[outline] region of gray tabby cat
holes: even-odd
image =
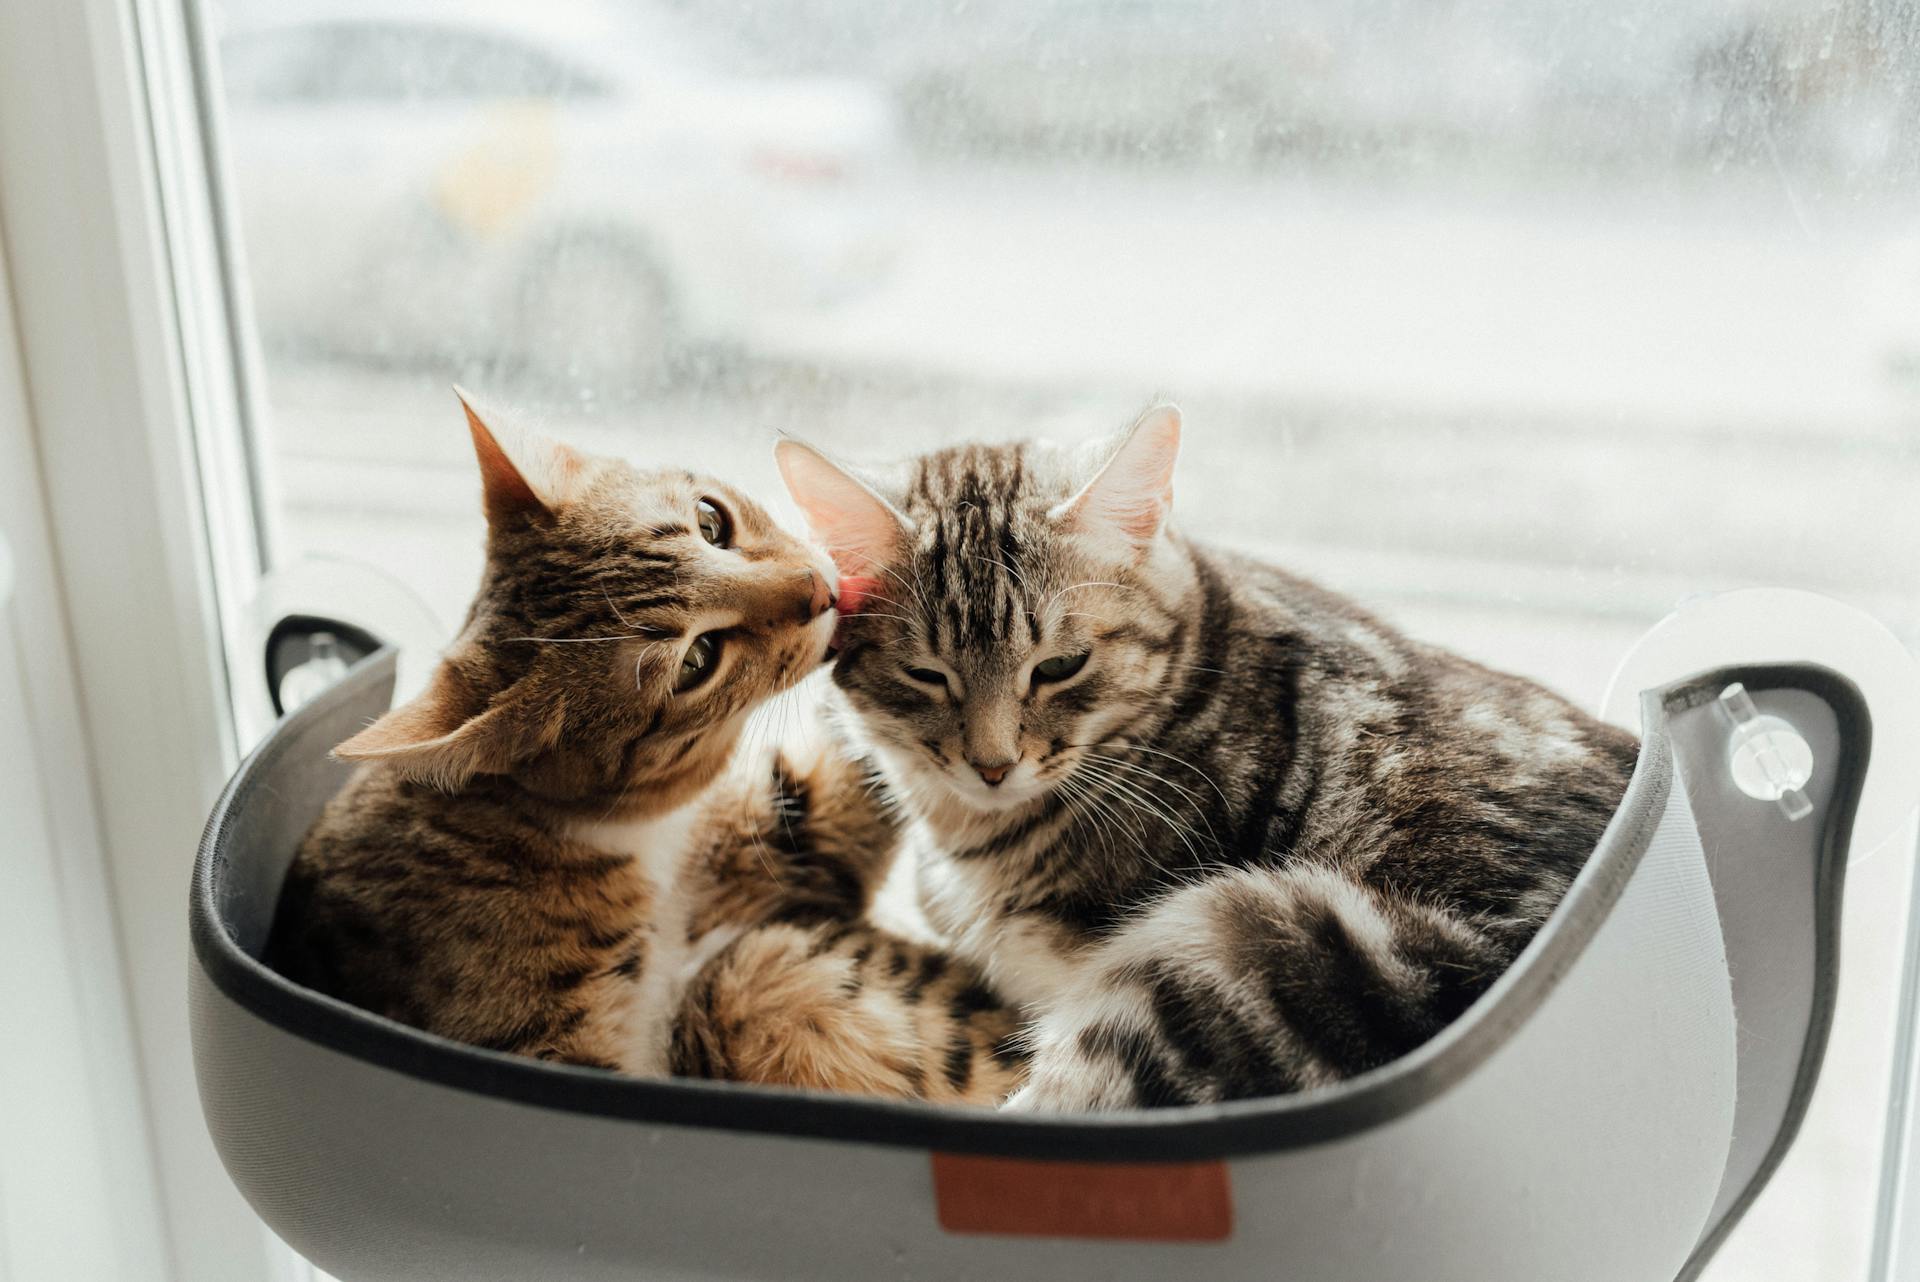
[[[1353,604],[1270,565],[1180,537],[1167,523],[1181,418],[1162,405],[1115,439],[1071,452],[1039,443],[952,447],[868,478],[793,440],[777,453],[790,490],[846,573],[872,577],[870,604],[843,626],[834,680],[883,769],[931,840],[919,877],[929,920],[1034,1020],[1031,1078],[1009,1107],[1053,1111],[1146,1107],[1293,1092],[1383,1066],[1442,1030],[1503,972],[1561,898],[1622,797],[1638,745],[1539,687],[1401,636]]]

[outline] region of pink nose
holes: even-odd
[[[1013,762],[987,766],[976,764],[974,766],[977,773],[988,786],[996,787],[1000,785],[1013,767]]]

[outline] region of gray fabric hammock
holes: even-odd
[[[1796,1131],[1821,1062],[1832,1008],[1842,878],[1870,741],[1867,708],[1850,682],[1821,667],[1777,664],[1717,670],[1643,696],[1643,753],[1625,799],[1565,901],[1511,970],[1447,1031],[1402,1060],[1332,1088],[1267,1100],[1080,1119],[1040,1118],[691,1081],[644,1081],[495,1054],[427,1035],[290,984],[259,963],[281,881],[301,837],[347,773],[327,751],[389,705],[394,654],[384,650],[282,723],[233,778],[210,819],[192,881],[192,1037],[205,1119],[231,1177],[264,1220],[300,1253],[344,1280],[580,1279],[1121,1278],[1630,1282],[1694,1277],[1777,1165]],[[1806,741],[1814,761],[1801,817],[1736,785],[1722,693],[1735,682]]]

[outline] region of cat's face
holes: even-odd
[[[794,496],[845,572],[872,579],[872,596],[843,626],[834,677],[871,740],[914,795],[965,810],[990,811],[1020,807],[1076,778],[1124,779],[1133,764],[1105,751],[1154,705],[1167,675],[1165,654],[1179,621],[1168,615],[1155,579],[1178,436],[1178,414],[1165,407],[1151,412],[1117,441],[1075,453],[1035,444],[960,447],[920,457],[892,480],[858,476],[805,446],[783,442],[780,463]]]
[[[494,433],[475,415],[470,421],[482,475],[489,528],[487,570],[466,627],[425,695],[340,747],[340,756],[395,759],[420,777],[451,785],[482,773],[510,773],[558,799],[618,793],[623,799],[663,802],[685,795],[720,771],[748,714],[770,697],[790,688],[824,662],[833,636],[836,573],[828,557],[781,529],[758,504],[724,482],[683,470],[647,470],[547,442]]]
[[[641,470],[621,461],[573,455],[565,497],[552,504],[550,519],[524,521],[507,530],[496,524],[482,606],[513,625],[492,643],[503,650],[523,646],[526,672],[566,686],[570,721],[633,738],[664,738],[702,732],[739,718],[820,666],[832,637],[835,572],[829,560],[780,528],[759,505],[725,482],[682,470]]]

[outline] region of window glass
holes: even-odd
[[[1632,640],[1688,595],[1758,584],[1810,588],[1864,606],[1913,644],[1920,620],[1920,38],[1910,9],[1869,0],[1034,0],[768,0],[442,5],[206,0],[222,35],[232,184],[267,373],[266,453],[281,559],[345,558],[395,576],[452,630],[478,578],[480,525],[472,463],[448,385],[459,381],[588,448],[700,465],[775,497],[770,435],[785,428],[856,457],[893,456],[965,437],[1076,436],[1117,427],[1157,394],[1180,400],[1188,418],[1176,513],[1189,532],[1251,546],[1368,603],[1415,634],[1538,678],[1593,706]],[[1757,1219],[1711,1276],[1759,1280],[1860,1276],[1867,1251],[1895,968],[1850,960],[1898,956],[1902,872],[1888,859],[1877,892],[1851,900],[1846,1002],[1816,1119]]]
[[[298,104],[309,106],[504,99],[589,97],[606,90],[590,72],[512,35],[478,34],[448,27],[390,22],[292,23],[279,28],[241,35],[230,41],[225,56],[229,94],[235,102]]]

